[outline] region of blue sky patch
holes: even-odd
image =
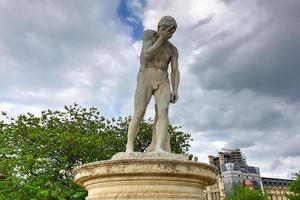
[[[129,5],[134,1],[130,0],[120,0],[120,3],[117,10],[117,13],[122,22],[128,25],[132,28],[132,32],[131,35],[135,40],[139,40],[142,39],[143,35],[144,27],[140,18],[139,19],[137,12],[139,11],[135,10],[132,6]],[[139,0],[139,4],[140,2],[143,8],[144,7],[146,6],[146,1],[144,0]]]

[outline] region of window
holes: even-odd
[[[220,200],[220,193],[219,192],[215,193],[217,194],[217,200]]]

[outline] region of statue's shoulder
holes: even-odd
[[[175,55],[178,55],[178,51],[176,47],[175,48],[175,44],[174,46],[170,41],[168,43],[171,50],[172,50]]]
[[[148,40],[153,38],[157,33],[156,31],[149,29],[148,29],[144,31],[144,40]]]
[[[153,35],[157,33],[156,31],[149,29],[148,29],[144,31],[144,36],[145,34],[149,35]]]

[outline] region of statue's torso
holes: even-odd
[[[170,61],[174,51],[173,49],[175,48],[168,40],[165,44],[158,49],[156,54],[152,57],[150,59],[146,59],[142,50],[140,58],[141,65],[141,69],[146,68],[153,68],[167,72]],[[153,45],[158,38],[158,37],[157,33],[154,31],[153,30],[153,35],[151,39],[151,42]]]

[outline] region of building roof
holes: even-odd
[[[287,187],[289,182],[294,181],[290,179],[286,179],[272,178],[262,177],[261,180],[262,178],[262,182],[263,186],[271,186],[275,187],[273,186],[280,187]]]
[[[244,166],[243,168],[247,170],[247,173],[260,174],[259,169],[257,167],[251,166]]]
[[[221,170],[222,172],[229,171],[241,171],[242,173],[249,174],[247,173],[256,174],[260,174],[259,169],[257,167],[251,166],[242,166],[238,163],[226,163],[225,165],[221,166]]]

